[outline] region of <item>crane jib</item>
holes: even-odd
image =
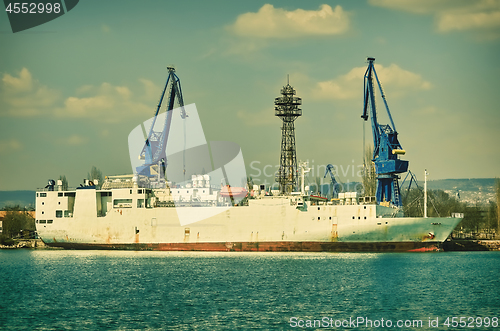
[[[138,174],[144,175],[150,177],[154,176],[151,172],[151,166],[158,166],[161,164],[164,168],[167,163],[166,150],[172,117],[172,112],[176,100],[181,108],[181,116],[183,119],[187,116],[184,110],[184,104],[179,77],[175,73],[175,69],[172,67],[167,67],[169,73],[164,87],[161,94],[154,117],[143,148],[140,154],[140,158],[144,160],[144,164],[136,168]],[[164,98],[168,88],[169,88],[165,120],[161,131],[156,131],[154,130],[157,119],[163,104]]]

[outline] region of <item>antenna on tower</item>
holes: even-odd
[[[287,74],[287,85],[289,85],[289,74]]]

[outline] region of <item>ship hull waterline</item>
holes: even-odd
[[[223,252],[435,252],[441,250],[441,243],[437,242],[289,242],[225,242],[175,243],[138,243],[116,244],[88,243],[60,242],[55,242],[45,243],[51,247],[58,247],[66,249],[85,250],[122,250],[145,251],[200,251]]]

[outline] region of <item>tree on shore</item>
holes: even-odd
[[[496,178],[495,183],[496,190],[496,194],[497,218],[497,224],[496,226],[497,236],[500,232],[500,179],[498,178]]]
[[[59,175],[59,180],[63,181],[62,182],[62,190],[64,191],[68,190],[69,185],[65,175],[61,175],[60,177]]]
[[[101,185],[103,184],[103,176],[101,170],[94,166],[92,166],[90,173],[88,173],[87,179],[91,181],[93,181],[96,179],[98,180],[98,184]]]
[[[488,229],[498,231],[498,217],[497,213],[498,207],[496,202],[494,201],[489,201],[487,213],[487,220],[486,224]]]
[[[363,171],[362,182],[365,192],[365,196],[375,196],[376,192],[376,177],[375,166],[372,160],[373,154],[373,149],[370,145],[365,149],[365,153],[363,167],[364,167]]]
[[[5,216],[2,220],[2,234],[10,238],[18,236],[23,232],[28,231],[36,231],[35,221],[30,214],[24,212],[11,210],[7,212]]]

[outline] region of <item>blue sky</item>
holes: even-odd
[[[315,166],[331,163],[339,167],[341,180],[356,180],[351,168],[362,163],[362,136],[363,77],[367,56],[375,57],[378,72],[411,170],[421,178],[426,167],[432,179],[498,177],[500,173],[499,141],[500,111],[497,100],[500,72],[500,1],[413,0],[327,1],[210,1],[98,1],[86,0],[58,19],[28,30],[12,34],[5,11],[0,17],[0,190],[33,189],[44,186],[47,179],[66,175],[71,186],[77,186],[94,165],[106,175],[132,173],[126,139],[132,129],[152,116],[170,65],[174,65],[180,78],[186,104],[195,103],[208,141],[229,140],[241,145],[249,175],[255,177],[267,165],[279,164],[280,120],[274,116],[273,103],[289,74],[291,84],[303,100],[303,116],[296,121],[297,157]],[[367,144],[372,135],[366,125]],[[269,182],[274,178],[261,176]]]

